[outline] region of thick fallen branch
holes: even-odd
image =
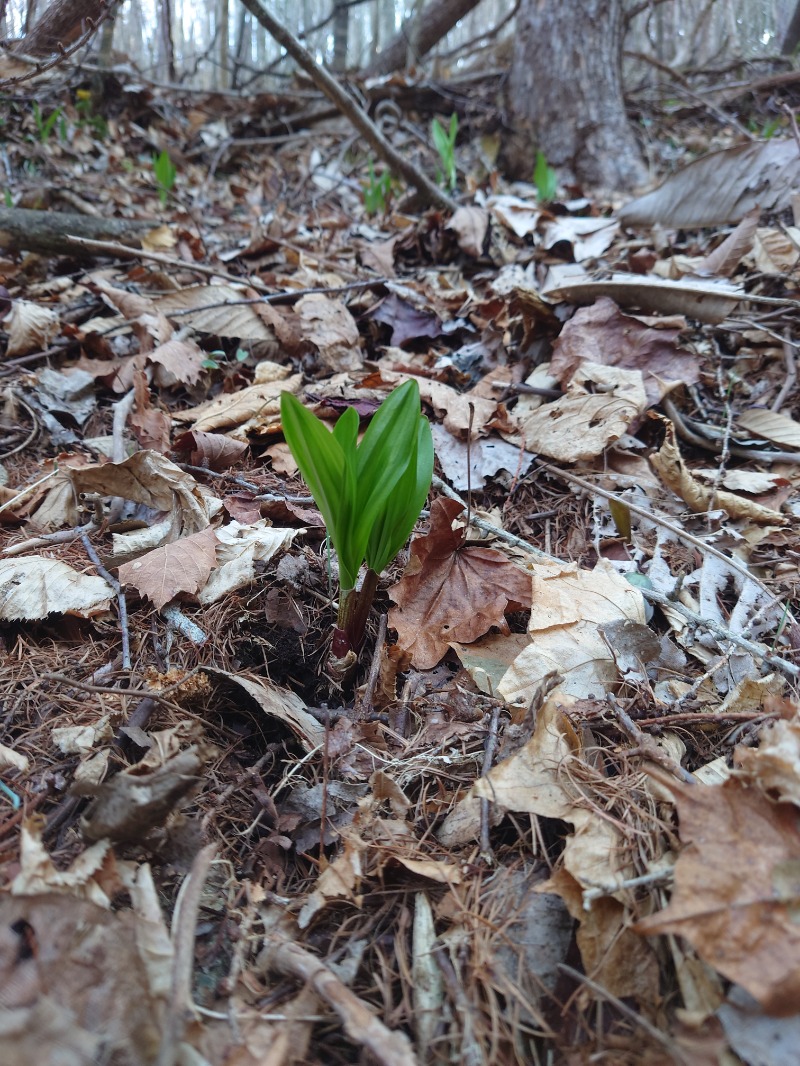
[[[146,222],[121,219],[103,219],[70,212],[38,211],[28,209],[0,207],[0,249],[7,252],[31,251],[46,256],[58,255],[82,257],[91,257],[94,253],[83,250],[70,238],[70,234],[89,240],[124,239],[127,244],[140,245],[142,237],[160,224],[156,221]]]
[[[409,159],[400,154],[381,133],[364,111],[325,68],[317,64],[314,58],[303,46],[264,6],[259,0],[241,0],[245,7],[310,77],[318,88],[328,97],[362,135],[367,142],[395,173],[403,176],[409,184],[415,188],[426,202],[454,212],[457,205]]]

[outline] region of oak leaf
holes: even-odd
[[[458,501],[438,499],[431,506],[430,533],[411,542],[411,557],[401,580],[388,591],[396,606],[389,613],[388,624],[397,630],[400,646],[411,653],[414,666],[422,670],[434,667],[448,651],[451,641],[470,643],[486,633],[493,626],[506,627],[505,613],[530,608],[532,578],[495,549],[464,545],[465,531],[452,529],[452,523],[464,508]]]

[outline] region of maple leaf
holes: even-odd
[[[388,624],[397,630],[400,647],[411,653],[413,666],[427,670],[435,666],[448,651],[450,642],[470,643],[485,634],[492,626],[505,627],[505,613],[531,607],[532,576],[513,564],[501,552],[487,547],[464,546],[465,531],[452,529],[453,520],[464,510],[462,503],[447,499],[436,499],[431,507],[430,532],[412,542],[410,560],[400,581],[388,591],[396,606],[389,611]]]

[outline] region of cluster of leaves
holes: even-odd
[[[376,177],[373,160],[369,161],[368,180],[363,187],[363,202],[367,214],[372,215],[386,212],[392,194],[392,179],[391,172],[386,170],[381,174],[380,178]]]
[[[392,392],[375,414],[361,442],[357,442],[359,421],[355,407],[349,407],[338,420],[332,432],[291,394],[284,391],[281,400],[281,420],[286,440],[323,517],[338,558],[341,585],[344,593],[354,588],[363,561],[374,573],[380,573],[404,545],[427,498],[433,472],[433,444],[429,421],[421,414],[419,390],[416,381],[408,381]]]

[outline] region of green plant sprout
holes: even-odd
[[[39,105],[37,101],[33,101],[33,115],[36,126],[38,137],[41,144],[46,144],[61,114],[61,108],[57,107],[46,119],[44,118]]]
[[[166,204],[169,195],[175,184],[177,171],[166,150],[162,150],[159,155],[154,155],[152,160],[153,170],[159,194],[159,199],[162,206]]]
[[[206,369],[217,370],[221,369],[223,365],[227,364],[228,358],[224,350],[218,349],[210,352],[206,358],[201,361],[201,366]],[[246,362],[249,357],[249,353],[245,350],[241,348],[237,348],[234,356],[235,362],[240,364]]]
[[[437,118],[433,119],[431,125],[431,134],[441,162],[441,169],[437,169],[437,180],[439,184],[451,191],[455,191],[457,184],[457,173],[455,157],[455,145],[458,129],[458,114],[454,112],[451,117],[448,130],[444,128]]]
[[[333,657],[342,660],[358,653],[380,574],[405,544],[419,516],[431,484],[434,454],[430,424],[421,412],[419,387],[412,379],[393,391],[379,407],[359,444],[357,440],[359,420],[355,407],[349,407],[339,418],[332,432],[290,392],[281,395],[281,421],[286,441],[323,517],[338,559],[340,588],[337,622],[332,649]],[[355,588],[363,562],[368,566],[360,589]]]
[[[369,160],[369,181],[362,186],[364,208],[369,215],[386,212],[392,190],[392,179],[390,171],[384,171],[380,178],[376,178],[373,161]]]
[[[534,173],[534,181],[537,191],[538,200],[545,203],[554,200],[557,190],[558,182],[556,171],[548,163],[545,155],[540,149],[536,154]]]
[[[78,126],[91,129],[100,140],[104,140],[109,135],[109,127],[107,121],[99,113],[95,115],[91,90],[79,89],[76,92],[76,110],[78,114]]]

